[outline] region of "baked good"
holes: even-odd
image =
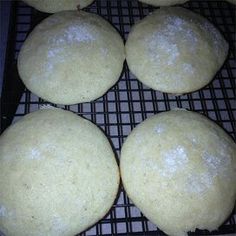
[[[149,4],[155,6],[168,6],[172,5],[181,4],[186,2],[189,0],[138,0],[144,3]]]
[[[58,236],[73,236],[91,226],[103,217],[110,209],[117,195],[119,183],[119,172],[113,151],[108,140],[100,129],[90,122],[70,112],[59,109],[46,108],[27,115],[7,129],[0,138],[0,230],[7,236],[39,236],[43,235]]]
[[[154,115],[138,125],[129,135],[122,148],[120,165],[121,175],[124,187],[129,197],[148,219],[169,235],[187,235],[187,231],[193,231],[197,228],[202,229],[215,230],[225,221],[232,211],[235,203],[236,195],[236,145],[228,134],[216,124],[202,115],[192,112],[184,110],[175,110]]]
[[[30,34],[24,43],[20,51],[18,59],[18,70],[21,78],[28,89],[44,99],[54,103],[63,104],[73,104],[92,101],[101,96],[118,81],[120,75],[122,70],[125,57],[124,46],[122,39],[116,30],[105,20],[100,16],[82,11],[64,11],[55,14],[42,21]]]
[[[49,13],[53,13],[61,11],[70,10],[76,10],[77,8],[81,8],[81,9],[87,6],[93,2],[95,0],[22,0],[26,3],[31,6],[40,11]]]
[[[228,44],[218,30],[206,19],[199,15],[181,7],[165,7],[157,10],[133,26],[128,38],[126,45],[126,57],[129,68],[137,78],[150,88],[164,92],[176,94],[182,94],[194,91],[203,87],[209,83],[220,68],[225,60],[228,52]]]

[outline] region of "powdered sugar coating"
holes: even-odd
[[[213,179],[211,175],[208,173],[203,173],[198,175],[194,173],[192,174],[188,174],[186,177],[186,186],[185,191],[189,193],[199,194],[201,196],[211,187],[213,183]]]
[[[61,36],[57,36],[53,38],[52,39],[53,43],[57,44],[55,45],[60,45],[64,43],[68,44],[73,43],[87,42],[91,42],[96,40],[96,36],[92,29],[90,24],[89,24],[84,23],[80,25],[72,24],[67,27],[62,31],[62,35]]]
[[[161,172],[162,175],[168,178],[172,178],[177,171],[179,172],[180,171],[186,167],[184,166],[188,163],[188,159],[187,152],[183,146],[182,146],[179,145],[174,148],[160,152],[162,153],[159,154],[163,156],[163,166],[160,168]]]
[[[221,156],[220,152],[217,156],[206,151],[204,151],[202,155],[202,157],[204,164],[208,170],[212,177],[213,178],[218,175],[224,175],[227,171],[228,168],[231,163],[231,159],[229,155],[225,155]]]
[[[54,216],[52,220],[52,228],[55,233],[62,234],[68,232],[68,228],[69,228],[68,224],[67,224],[63,221],[62,217],[58,216]]]
[[[0,217],[6,217],[7,213],[7,210],[5,206],[1,205],[0,206]]]
[[[168,34],[167,36],[159,34],[160,33],[155,33],[149,38],[147,38],[146,42],[148,43],[149,47],[149,51],[151,60],[156,63],[160,63],[161,65],[162,56],[156,51],[160,51],[160,53],[162,53],[166,54],[166,58],[167,58],[166,62],[168,66],[173,65],[176,63],[176,59],[180,56],[177,45],[173,43],[169,42],[168,38]]]
[[[227,178],[227,172],[230,171],[231,158],[230,157],[226,155],[222,156],[221,155],[217,156],[209,153],[210,152],[204,151],[201,155],[202,160],[203,162],[203,166],[207,171],[202,173],[199,175],[189,173],[187,176],[187,180],[186,191],[193,193],[199,194],[201,196],[212,187],[217,176],[221,176]]]
[[[160,134],[166,131],[167,128],[165,124],[159,124],[155,126],[154,131],[158,134]]]
[[[56,65],[64,63],[66,61],[66,57],[68,56],[63,47],[66,46],[68,49],[68,46],[75,44],[81,45],[83,43],[87,43],[87,44],[91,43],[95,41],[101,37],[100,33],[95,30],[92,24],[84,22],[83,23],[83,19],[81,24],[76,23],[73,21],[68,24],[67,27],[64,28],[52,37],[48,39],[48,44],[52,45],[50,49],[49,47],[47,58],[48,60],[45,61],[45,71],[49,73],[52,73],[55,68]],[[54,24],[58,23],[58,21],[54,20],[53,23]],[[51,20],[49,20],[50,24],[51,24]],[[47,38],[47,35],[43,36]]]
[[[41,154],[39,150],[35,147],[33,149],[32,147],[31,154],[31,158],[32,160],[36,159],[40,159],[41,158]]]
[[[205,32],[208,32],[208,34],[210,38],[211,41],[212,39],[214,49],[215,57],[219,64],[221,64],[221,60],[220,60],[222,52],[223,51],[225,46],[223,42],[221,34],[219,32],[210,22],[206,21],[199,25],[201,29]]]
[[[192,65],[187,63],[183,63],[183,70],[185,73],[194,74],[195,70],[193,66]]]

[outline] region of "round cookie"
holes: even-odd
[[[61,11],[70,10],[75,10],[79,7],[81,9],[91,4],[94,0],[22,0],[26,3],[31,6],[40,11],[49,13],[53,13]]]
[[[117,195],[119,183],[119,170],[110,143],[100,129],[90,122],[72,113],[58,109],[44,109],[27,115],[7,129],[0,138],[0,229],[6,236],[72,236],[83,231],[101,219],[110,209]]]
[[[218,228],[226,219],[230,214],[234,207],[236,195],[236,145],[226,132],[213,122],[201,115],[196,113],[183,110],[177,110],[175,111],[163,112],[146,120],[136,127],[130,134],[122,147],[120,167],[123,184],[128,195],[134,203],[143,213],[147,218],[158,226],[161,230],[170,235],[187,235],[187,231],[194,231],[195,228],[213,230]]]
[[[73,104],[91,101],[101,96],[118,81],[120,74],[122,70],[125,57],[124,46],[122,39],[116,30],[109,23],[99,16],[94,14],[81,11],[65,11],[54,14],[43,21],[33,30],[24,43],[19,54],[18,61],[18,70],[21,78],[28,89],[37,95],[53,103],[66,104]]]
[[[144,3],[149,4],[155,6],[168,6],[172,5],[181,4],[186,2],[189,0],[138,0]]]
[[[153,89],[168,93],[181,94],[191,92],[199,89],[208,84],[222,65],[228,53],[228,44],[218,30],[206,19],[186,9],[178,7],[167,7],[158,9],[138,23],[134,25],[128,37],[126,45],[126,58],[130,69],[137,77],[143,83]]]

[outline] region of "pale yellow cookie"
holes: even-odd
[[[79,8],[83,8],[87,6],[93,2],[95,0],[23,0],[24,2],[40,11],[49,13],[53,13],[61,11],[70,10],[75,10]]]
[[[183,110],[176,110],[158,114],[149,118],[136,127],[127,138],[122,148],[120,165],[123,184],[128,195],[137,207],[142,211],[145,216],[167,234],[180,236],[187,235],[187,231],[195,231],[196,228],[201,229],[215,230],[225,221],[232,211],[235,203],[236,195],[236,145],[228,134],[216,124],[200,114]]]
[[[73,236],[93,225],[109,211],[116,197],[119,184],[119,172],[113,151],[108,140],[100,129],[90,122],[68,111],[47,108],[25,116],[19,121],[8,128],[0,137],[0,230],[7,236]]]
[[[105,20],[100,16],[82,11],[63,11],[65,12],[56,13],[42,21],[30,34],[24,43],[19,54],[18,61],[18,65],[19,75],[28,89],[44,99],[54,103],[65,104],[73,104],[92,101],[100,97],[117,82],[121,73],[125,56],[123,41],[118,32]]]
[[[181,94],[191,92],[200,89],[209,83],[220,68],[225,60],[228,52],[228,44],[218,30],[206,19],[199,15],[181,7],[164,7],[155,11],[150,15],[134,25],[128,37],[126,45],[126,58],[130,69],[139,80],[153,89],[168,93]]]

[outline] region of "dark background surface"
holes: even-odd
[[[11,1],[5,1],[1,0],[0,3],[0,14],[1,18],[0,25],[0,33],[1,37],[0,42],[0,97],[1,95],[2,88],[3,74],[5,61],[5,57],[7,40],[9,24],[10,9],[11,5]]]

